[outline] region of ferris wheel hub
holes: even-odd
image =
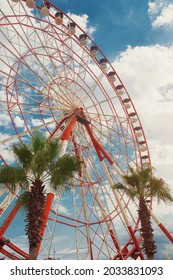
[[[75,115],[76,115],[80,114],[83,110],[83,108],[78,106],[79,105],[72,103],[74,104],[71,104],[68,108],[64,108],[63,111],[64,116]]]

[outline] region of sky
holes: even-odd
[[[86,30],[110,62],[120,77],[127,89],[140,118],[148,144],[152,165],[155,169],[155,174],[160,177],[163,177],[173,191],[173,141],[172,143],[173,129],[171,123],[173,116],[172,104],[173,100],[173,0],[159,0],[151,1],[145,0],[141,1],[137,0],[105,0],[52,0],[51,2],[73,18],[79,26]],[[153,207],[154,212],[162,223],[162,220],[167,229],[173,234],[173,225],[172,220],[173,210],[173,206],[166,206],[162,204],[158,207],[154,202]],[[173,259],[173,249],[171,249],[169,241],[167,241],[157,226],[154,225],[156,237],[158,243],[160,247],[157,258],[164,258],[168,253]],[[16,117],[15,121],[22,132],[23,124],[22,120]],[[0,134],[3,140],[8,131],[5,129]],[[3,5],[4,0],[0,0],[0,8],[5,9]],[[3,153],[7,155],[8,151],[1,148]],[[3,123],[5,119],[8,126],[8,120],[4,118]],[[42,1],[37,1],[38,6]],[[2,127],[1,119],[0,123]]]

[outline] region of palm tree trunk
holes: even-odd
[[[149,260],[153,260],[154,259],[154,255],[156,252],[156,247],[155,242],[153,238],[154,237],[153,233],[153,229],[151,223],[151,219],[150,212],[146,204],[145,199],[141,198],[139,201],[139,217],[141,224],[141,233],[143,237],[143,244],[144,250],[147,256],[148,261]]]
[[[37,246],[34,246],[30,245],[29,248],[29,256],[28,260],[37,260]]]
[[[36,260],[37,258],[37,246],[39,243],[41,239],[40,235],[40,231],[42,227],[42,223],[44,210],[45,198],[44,190],[44,186],[40,180],[35,180],[32,184],[31,188],[31,192],[29,194],[29,203],[28,212],[26,216],[26,223],[27,221],[26,228],[26,233],[28,237],[29,241],[29,259],[32,260]]]

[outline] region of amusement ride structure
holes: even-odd
[[[122,174],[127,174],[129,165],[137,169],[145,165],[150,166],[150,157],[146,139],[141,123],[133,103],[122,81],[109,61],[92,39],[71,17],[48,1],[44,1],[40,7],[35,0],[6,0],[8,9],[4,8],[1,12],[0,31],[0,50],[1,54],[0,81],[0,98],[1,120],[0,125],[2,130],[0,142],[1,152],[0,159],[2,164],[8,164],[14,161],[10,155],[10,147],[13,143],[29,141],[34,131],[42,131],[50,138],[54,137],[62,140],[62,153],[71,153],[83,161],[81,169],[76,176],[70,191],[61,196],[55,193],[47,186],[47,196],[43,221],[46,229],[41,233],[42,241],[38,249],[38,259],[51,259],[56,250],[57,258],[64,259],[135,259],[144,259],[138,214],[136,205],[122,192],[112,189],[113,185],[123,180]],[[15,192],[11,192],[8,187],[0,189],[0,254],[6,258],[13,259],[28,259],[26,240],[19,236],[24,236],[23,223],[24,217],[16,203],[18,197],[22,190],[20,185]],[[167,238],[173,243],[173,237],[158,220],[151,210],[151,215]],[[148,203],[150,208],[152,202],[152,198]]]

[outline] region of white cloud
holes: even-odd
[[[0,154],[3,158],[6,163],[10,163],[14,162],[14,158],[11,152],[11,146],[12,144],[16,144],[16,140],[13,139],[13,140],[6,142],[8,143],[2,144],[0,146]],[[8,139],[10,138],[10,134],[5,133],[1,133],[0,131],[0,141],[3,141],[4,139]]]
[[[14,119],[14,121],[15,125],[19,128],[24,128],[25,125],[23,120],[18,116],[17,115]]]
[[[165,3],[165,0],[155,0],[154,2],[150,2],[149,0],[148,7],[149,7],[148,10],[149,14],[154,15],[160,12],[162,9]]]
[[[10,122],[10,117],[2,112],[1,111],[0,122],[0,126],[7,126]]]
[[[173,4],[168,5],[167,7],[163,8],[163,9],[160,15],[158,16],[157,17],[152,24],[153,27],[156,28],[163,26],[172,27],[173,25]]]
[[[115,63],[116,70],[119,73],[127,88],[141,120],[148,142],[151,156],[152,165],[158,169],[158,173],[173,184],[172,172],[173,164],[173,145],[171,137],[173,134],[173,129],[169,122],[173,119],[172,103],[170,93],[173,88],[172,75],[173,77],[173,46],[165,47],[158,45],[152,46],[131,48],[130,46],[126,51],[121,54]]]
[[[168,1],[161,0],[157,0],[154,2],[149,2],[148,7],[148,12],[151,18],[152,22],[152,27],[155,28],[164,27],[168,28],[173,27],[173,4],[169,3],[168,2]]]
[[[31,122],[33,126],[40,126],[42,123],[43,122],[39,119],[31,118]]]
[[[173,131],[172,123],[173,117],[173,113],[172,106],[173,108],[172,97],[173,83],[172,79],[173,75],[173,46],[165,47],[158,45],[152,45],[154,46],[137,47],[133,48],[129,46],[126,51],[120,54],[120,55],[113,64],[114,66],[128,90],[142,123],[148,144],[150,153],[152,166],[156,168],[155,173],[156,176],[161,177],[168,183],[173,193],[173,177],[172,173],[173,165],[173,141],[172,143]],[[155,202],[153,205],[153,211],[158,218],[165,226],[169,230],[171,219],[172,221],[173,210],[172,206],[165,206],[165,203],[158,206]],[[156,229],[155,233],[158,237],[160,233],[164,235],[153,221],[153,225]]]

